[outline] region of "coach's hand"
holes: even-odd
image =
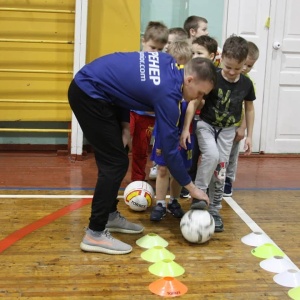
[[[197,199],[206,201],[209,206],[209,198],[207,194],[200,189],[196,187],[193,183],[192,181],[191,183],[185,186],[185,187],[189,192],[192,198],[196,198]]]

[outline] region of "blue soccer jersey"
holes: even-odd
[[[161,147],[160,135],[155,125],[153,132],[154,139],[154,143],[151,155],[151,160],[152,160],[157,164],[161,166],[166,166],[166,165]],[[192,133],[190,137],[191,139],[191,143],[187,143],[187,149],[182,148],[179,144],[178,149],[182,157],[185,168],[188,170],[191,168],[192,164],[192,150],[194,146],[194,136]],[[181,112],[178,124],[178,141],[179,139],[183,129],[184,121],[188,104],[189,103],[184,100],[182,100],[180,104],[181,108]]]
[[[99,58],[86,65],[75,75],[74,79],[77,85],[89,96],[95,99],[101,99],[128,110],[154,111],[156,118],[156,123],[160,136],[162,150],[165,161],[171,173],[180,184],[184,186],[192,181],[185,168],[178,147],[179,145],[177,124],[179,119],[179,104],[182,98],[183,70],[178,68],[174,59],[169,54],[158,52],[129,52],[127,53],[116,53],[107,55]]]

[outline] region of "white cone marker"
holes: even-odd
[[[286,271],[278,274],[273,277],[273,280],[278,284],[287,287],[295,287],[300,286],[300,271],[295,269],[290,269]]]
[[[260,246],[266,243],[270,243],[271,241],[271,240],[265,233],[261,232],[253,232],[243,237],[241,240],[244,244],[251,246],[256,246],[254,247]]]
[[[290,269],[297,269],[297,267],[288,259],[282,256],[275,256],[270,258],[269,258],[262,261],[260,263],[261,268],[262,268],[267,271],[275,273],[281,273],[286,271]]]

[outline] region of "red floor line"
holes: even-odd
[[[2,240],[0,242],[0,253],[1,253],[15,243],[27,235],[36,230],[69,213],[75,210],[80,208],[85,205],[91,203],[92,199],[87,198],[89,199],[81,199],[69,205],[50,214],[24,227],[12,233],[8,236]]]

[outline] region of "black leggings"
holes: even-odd
[[[96,163],[98,168],[98,177],[93,197],[89,227],[91,230],[98,231],[104,230],[108,219],[109,213],[117,210],[117,196],[122,181],[127,172],[129,161],[127,152],[122,141],[122,130],[118,116],[118,112],[115,106],[109,103],[99,99],[94,99],[85,94],[77,85],[73,80],[70,85],[68,95],[70,105],[80,125],[85,137],[93,147],[95,154]]]

